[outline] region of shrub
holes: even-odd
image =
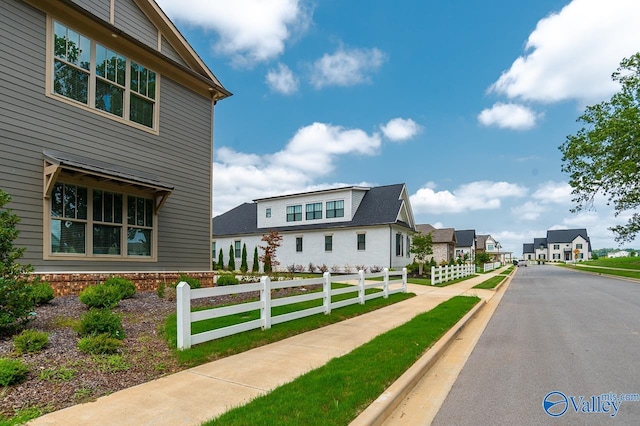
[[[381,272],[383,268],[381,266],[375,265],[369,268],[371,273],[376,273]]]
[[[118,352],[122,345],[121,341],[117,339],[109,337],[107,333],[85,337],[79,340],[78,345],[78,349],[84,353],[93,354],[113,354]]]
[[[121,295],[121,299],[125,299],[130,298],[134,296],[136,292],[136,288],[132,281],[124,278],[116,276],[112,276],[106,280],[103,284],[108,286],[112,286],[116,288],[120,291]]]
[[[105,308],[112,308],[118,305],[118,303],[121,299],[122,294],[119,288],[115,286],[102,284],[86,287],[79,295],[79,300],[90,308],[96,308],[100,309]]]
[[[226,274],[218,276],[216,281],[216,285],[219,286],[233,285],[238,284],[238,279],[233,275],[227,274]]]
[[[174,283],[173,287],[177,287],[178,284],[183,281],[189,284],[190,288],[193,289],[201,288],[201,283],[199,279],[192,277],[189,276],[184,273],[180,273],[178,280]]]
[[[356,265],[355,267],[357,271],[358,271],[362,270],[365,274],[367,272],[368,268],[364,265]]]
[[[165,285],[164,283],[160,283],[157,288],[156,291],[156,295],[159,297],[157,298],[163,299],[165,295]]]
[[[308,269],[310,273],[314,273],[315,269],[316,271],[316,267],[311,261],[308,266]]]
[[[258,254],[257,245],[254,249],[253,263],[252,268],[252,272],[257,273],[259,272],[259,265]]]
[[[49,302],[54,299],[54,292],[51,286],[48,282],[40,281],[39,282],[35,282],[29,285],[30,297],[35,306],[39,306]]]
[[[293,274],[295,272],[296,266],[295,264],[290,264],[292,265],[288,265],[286,268],[288,272]]]
[[[323,274],[326,272],[328,272],[329,269],[326,264],[323,264],[317,267],[319,271]]]
[[[108,337],[123,340],[125,335],[122,325],[122,321],[120,316],[106,309],[92,309],[83,315],[77,330],[81,336],[95,336],[104,334]]]
[[[48,333],[36,331],[37,330],[25,330],[13,338],[13,342],[15,350],[18,354],[29,353],[35,353],[40,351],[48,345]]]
[[[295,271],[299,273],[305,272],[304,271],[304,266],[302,265],[295,265]]]
[[[236,269],[235,260],[235,252],[232,244],[231,246],[230,244],[229,255],[230,260],[229,258],[228,270],[233,271],[237,270]]]
[[[25,380],[29,371],[29,367],[23,363],[22,359],[16,359],[0,358],[0,386],[3,387],[20,383]]]

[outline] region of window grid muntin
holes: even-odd
[[[320,202],[316,203],[312,203],[306,204],[306,220],[311,220],[322,219],[322,204],[323,203]]]
[[[361,250],[361,251],[366,249],[366,234],[357,234],[357,250]]]
[[[235,241],[234,242],[234,257],[239,259],[241,256],[241,241],[237,240]]]
[[[330,252],[332,251],[332,241],[333,243],[332,235],[326,235],[325,238],[325,251]]]
[[[296,205],[292,206],[287,206],[286,209],[286,222],[301,221],[302,219],[302,205]]]
[[[336,201],[328,201],[326,204],[326,217],[331,218],[344,217],[344,200],[338,200]]]

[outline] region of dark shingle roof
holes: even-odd
[[[431,233],[433,243],[451,243],[455,242],[455,232],[454,228],[436,228],[429,224],[421,224],[416,226],[416,230],[420,232],[425,235]]]
[[[533,245],[534,249],[537,249],[541,247],[542,246],[543,248],[547,248],[547,238],[534,238],[534,242]]]
[[[523,244],[523,254],[528,253],[535,253],[534,246],[534,244],[532,243],[527,243]]]
[[[457,242],[455,247],[474,247],[476,237],[475,230],[455,230],[455,237]]]
[[[365,226],[389,224],[396,224],[409,227],[406,223],[397,219],[402,205],[401,194],[405,184],[386,185],[369,189],[363,198],[352,220],[350,221],[327,223],[318,223],[270,228],[281,232],[348,227]],[[257,203],[245,203],[229,211],[213,218],[213,233],[214,237],[243,234],[254,234],[269,231],[265,228],[257,228]]]
[[[589,241],[588,235],[586,229],[583,228],[579,229],[550,230],[547,231],[547,240],[549,244],[556,243],[569,243],[573,241],[577,236],[582,236],[588,243]]]

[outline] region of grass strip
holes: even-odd
[[[489,278],[481,283],[473,287],[475,289],[493,289],[499,284],[507,278],[503,275],[496,275],[496,276]]]
[[[261,346],[353,317],[414,297],[414,293],[398,293],[390,295],[387,299],[380,297],[366,301],[365,305],[355,304],[332,310],[329,315],[318,314],[303,318],[274,325],[268,330],[256,329],[199,344],[189,349],[181,351],[175,350],[175,355],[180,365],[190,367],[246,351],[253,348]],[[260,312],[256,310],[239,314],[192,323],[192,334],[253,320],[259,318]],[[177,327],[176,314],[171,314],[164,321],[164,336],[169,347],[176,348],[177,344]],[[316,300],[271,308],[274,316],[305,309],[322,304],[322,300]],[[332,296],[332,302],[358,296],[354,293]],[[332,283],[332,288],[344,287],[344,284]],[[366,294],[378,291],[380,289],[367,289]]]
[[[582,271],[594,273],[604,275],[608,275],[639,279],[640,279],[640,271],[624,270],[618,270],[605,268],[589,267],[581,267],[581,265],[575,265],[575,269],[578,269]]]
[[[476,297],[457,296],[418,316],[407,323],[380,335],[346,355],[332,359],[329,363],[277,388],[270,393],[255,399],[246,405],[234,409],[204,424],[208,425],[238,425],[259,424],[298,425],[304,424],[323,425],[341,425],[348,424],[380,395],[412,365],[442,336],[464,316],[480,299]],[[274,360],[274,362],[286,362],[286,360]]]

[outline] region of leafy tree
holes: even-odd
[[[476,257],[476,264],[480,265],[491,262],[493,257],[489,254],[483,251],[479,252],[477,252]]]
[[[247,253],[246,244],[243,244],[242,253],[241,263],[240,270],[241,272],[246,273],[248,269],[247,260]]]
[[[257,245],[254,249],[253,262],[252,268],[252,272],[258,273],[259,271],[258,249]]]
[[[585,126],[573,135],[569,135],[560,149],[563,155],[562,171],[570,175],[569,183],[573,189],[575,207],[570,211],[575,212],[593,207],[593,200],[599,192],[608,197],[608,202],[613,204],[616,216],[625,211],[634,211],[626,225],[620,225],[610,228],[616,235],[616,241],[632,241],[640,229],[640,213],[636,212],[640,203],[640,52],[621,61],[620,66],[612,75],[612,80],[621,84],[621,90],[612,96],[610,100],[586,108],[586,112],[577,119]]]
[[[17,262],[24,254],[25,248],[14,248],[14,240],[18,238],[19,231],[15,228],[20,219],[11,209],[5,207],[11,200],[11,196],[0,189],[0,334],[14,331],[30,319],[30,313],[35,305],[26,276],[33,268],[29,265],[23,265]]]
[[[224,264],[224,257],[222,247],[219,251],[218,260],[218,268],[216,269],[223,270],[224,270],[225,265]]]
[[[423,267],[428,255],[433,254],[432,241],[432,233],[424,234],[420,232],[413,236],[410,248],[410,253],[414,254],[415,261],[419,264],[419,275],[423,275]]]
[[[236,271],[234,251],[233,245],[230,245],[229,254],[230,259],[229,260],[228,269],[231,271]]]
[[[264,263],[264,272],[268,273],[272,272],[272,269],[281,263],[277,261],[276,254],[277,249],[282,243],[283,237],[276,231],[271,230],[268,234],[264,234],[261,239],[261,240],[267,244],[264,246],[260,246],[260,249],[263,250],[263,254],[258,259]]]

